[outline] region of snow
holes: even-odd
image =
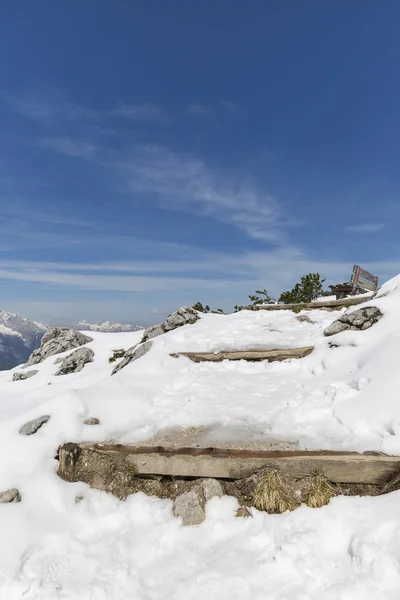
[[[79,373],[56,377],[55,356],[34,367],[40,371],[27,381],[12,382],[13,371],[0,372],[0,491],[16,487],[21,491],[22,503],[0,506],[0,598],[13,599],[151,600],[256,599],[332,600],[397,599],[400,586],[400,491],[374,498],[336,498],[320,510],[303,506],[292,513],[271,516],[252,509],[253,518],[236,519],[236,500],[228,497],[215,498],[207,504],[207,520],[198,527],[184,528],[171,512],[172,502],[137,494],[122,502],[83,483],[69,484],[57,478],[56,449],[65,441],[117,440],[123,442],[139,442],[170,428],[201,427],[212,444],[239,439],[283,440],[311,449],[377,450],[400,456],[400,372],[397,366],[400,353],[400,275],[383,286],[377,296],[361,306],[378,306],[385,316],[368,331],[347,331],[326,339],[322,333],[341,311],[305,310],[313,323],[300,322],[292,311],[244,311],[230,315],[203,314],[200,321],[155,338],[150,352],[111,377],[112,366],[108,361],[114,350],[138,344],[143,332],[91,333],[94,360]],[[299,347],[313,345],[316,350],[304,359],[272,363],[225,362],[196,364],[183,357],[174,358],[169,355],[185,351]],[[46,413],[52,417],[35,435],[24,437],[17,432],[24,423]],[[87,417],[99,417],[101,426],[84,426]],[[85,496],[77,505],[74,497]]]
[[[0,335],[10,335],[22,337],[20,333],[0,323]]]

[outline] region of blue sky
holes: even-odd
[[[400,64],[400,3],[396,0],[279,1],[203,0],[70,1],[66,2],[4,0],[0,12],[0,307],[53,323],[66,323],[82,318],[90,320],[109,319],[146,324],[157,321],[180,305],[199,301],[227,309],[247,302],[247,295],[260,286],[275,294],[292,287],[303,273],[319,270],[332,283],[348,279],[354,262],[386,279],[400,272],[399,214]]]

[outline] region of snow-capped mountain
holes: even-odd
[[[77,323],[73,326],[74,329],[82,331],[90,331],[106,333],[131,332],[138,331],[144,328],[140,326],[135,326],[128,324],[123,324],[115,322],[107,321],[95,323],[90,323],[86,321],[82,320]]]
[[[17,365],[26,361],[33,350],[39,347],[41,339],[47,328],[44,324],[30,320],[20,315],[0,310],[0,370],[10,369]]]

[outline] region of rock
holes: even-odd
[[[301,322],[306,322],[311,324],[316,322],[314,321],[312,321],[309,317],[308,315],[298,315],[297,317],[296,315],[296,320],[300,321]]]
[[[1,493],[0,494],[0,503],[17,503],[21,501],[21,496],[18,489],[14,488],[8,490]]]
[[[13,381],[25,380],[28,379],[38,373],[38,370],[33,370],[23,373],[18,372],[13,374]]]
[[[199,314],[191,307],[183,306],[172,314],[161,324],[154,325],[144,331],[143,342],[154,338],[167,332],[188,324],[193,324],[199,320]]]
[[[206,502],[215,496],[222,497],[224,493],[222,486],[217,480],[209,478],[202,480],[200,484],[195,486],[189,491],[177,497],[174,502],[173,507],[173,514],[182,518],[183,525],[188,526],[201,524],[205,520],[206,514],[205,508]]]
[[[173,513],[174,515],[182,518],[183,525],[188,526],[199,525],[204,521],[206,516],[205,509],[205,500],[200,486],[196,486],[189,491],[177,497],[174,502],[173,507]]]
[[[132,347],[127,350],[124,357],[121,362],[117,363],[119,364],[114,367],[112,374],[113,375],[118,372],[130,363],[135,361],[145,355],[151,349],[152,345],[152,341],[146,341],[146,342],[136,345]]]
[[[220,497],[224,496],[224,491],[221,484],[218,480],[210,478],[202,479],[201,485],[202,491],[206,502],[215,496]]]
[[[236,512],[236,517],[246,518],[251,517],[252,517],[252,515],[246,507],[242,506]]]
[[[25,367],[37,364],[41,362],[49,356],[55,355],[64,352],[68,350],[77,348],[92,341],[92,338],[78,331],[66,328],[51,328],[43,337],[41,343],[40,348],[32,353],[27,362]]]
[[[19,431],[20,434],[26,435],[30,435],[34,434],[40,429],[42,425],[48,422],[50,418],[50,415],[44,415],[40,417],[30,421],[23,425]]]
[[[346,330],[365,330],[369,328],[378,321],[383,315],[379,308],[375,307],[364,307],[349,313],[345,313],[330,325],[324,332],[324,336],[331,336]]]
[[[165,331],[162,326],[163,325],[154,325],[145,330],[145,332],[143,336],[143,341],[149,340],[154,338],[165,333]]]
[[[90,417],[92,418],[85,419],[84,422],[85,425],[98,425],[100,424],[100,420],[98,418]]]
[[[80,372],[84,367],[86,363],[93,362],[94,353],[92,349],[88,348],[78,348],[77,350],[66,357],[61,364],[60,369],[57,371],[56,376],[64,375],[74,373]]]
[[[65,359],[65,357],[58,357],[54,362],[53,364],[55,365],[58,364],[62,363]]]

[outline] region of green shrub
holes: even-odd
[[[278,301],[285,304],[307,303],[311,302],[320,296],[328,295],[331,293],[323,290],[323,284],[326,280],[321,278],[320,273],[309,273],[309,274],[302,276],[300,283],[297,283],[291,291],[286,291],[282,293]]]

